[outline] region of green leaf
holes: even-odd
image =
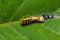
[[[22,3],[23,5],[23,0],[0,0],[0,18],[2,21],[3,22],[7,22],[10,18],[10,17],[14,15],[14,13],[18,10],[18,6],[19,8]]]
[[[0,39],[4,40],[3,38],[5,38],[6,40],[60,40],[60,34],[59,34],[60,29],[59,29],[60,27],[58,26],[58,24],[57,25],[54,25],[55,26],[54,29],[52,29],[53,28],[53,25],[49,23],[50,25],[45,25],[40,23],[34,23],[34,24],[31,24],[26,26],[21,26],[21,25],[19,21],[18,22],[11,22],[12,23],[0,24],[0,34],[1,34]],[[47,24],[48,23],[48,21],[51,21],[52,22],[52,20],[49,20],[44,23]],[[60,21],[58,19],[56,19],[56,22]],[[50,28],[50,25],[52,25]],[[55,20],[55,19],[54,19]],[[58,21],[57,20],[58,20]],[[54,21],[55,22],[55,21]],[[47,22],[47,23],[46,22]],[[57,26],[57,27],[56,26]]]
[[[12,21],[14,21],[15,19],[15,21],[19,19],[23,16],[30,15],[34,15],[38,14],[38,15],[42,13],[52,13],[53,12],[60,7],[59,5],[60,3],[58,0],[27,0],[24,2],[23,3],[19,8],[17,12],[15,12],[15,13],[11,18],[10,16],[9,22]]]
[[[34,15],[43,13],[47,13],[45,12],[49,13],[53,12],[60,7],[60,1],[59,3],[60,0],[0,0],[0,18],[2,22],[0,23],[8,22],[15,21],[19,20],[22,16],[29,15]]]
[[[54,12],[55,14],[55,18],[54,19],[46,20],[44,24],[46,25],[44,26],[48,26],[49,29],[55,32],[60,35],[60,21],[59,23],[60,19],[60,8]]]
[[[59,23],[60,19],[60,0],[0,0],[0,23],[3,23],[1,24],[0,25],[0,40],[60,40],[60,24],[59,26],[60,22]],[[42,13],[52,13],[53,11],[55,15],[56,13],[56,17],[53,19],[47,20],[43,23],[42,24],[40,23],[34,23],[29,25],[23,26],[22,26],[20,22],[21,22],[20,19],[22,16],[31,15],[40,15]],[[58,11],[55,11],[56,10]],[[6,22],[8,23],[5,23]]]

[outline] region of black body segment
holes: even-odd
[[[54,14],[45,14],[41,15],[43,16],[45,20],[48,19],[54,18]]]

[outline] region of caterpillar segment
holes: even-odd
[[[37,16],[33,16],[31,18],[33,22],[34,20],[34,22],[38,21],[39,17]]]
[[[33,20],[29,17],[26,17],[21,19],[21,24],[28,24]]]
[[[45,19],[41,16],[33,16],[32,19],[33,22],[38,22],[43,23]]]

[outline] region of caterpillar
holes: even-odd
[[[46,19],[50,19],[55,17],[54,16],[53,14],[42,14],[42,16],[27,16],[22,18],[21,20],[21,24],[28,24],[34,22],[38,22],[43,23]]]

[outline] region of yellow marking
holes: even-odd
[[[24,18],[26,19],[21,19],[24,20],[30,20],[32,18]]]
[[[38,17],[32,17],[33,20],[38,20]]]

